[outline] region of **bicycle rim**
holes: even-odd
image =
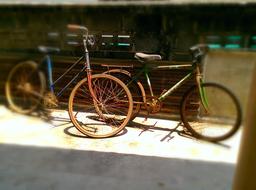
[[[92,87],[94,91],[97,101],[93,100],[89,92],[87,79],[84,79],[77,84],[72,91],[69,100],[69,114],[72,122],[77,129],[82,133],[88,136],[98,138],[109,137],[114,135],[120,132],[126,125],[129,121],[131,116],[133,107],[131,94],[126,86],[118,79],[109,75],[102,74],[98,75],[92,75]]]
[[[106,71],[105,73],[109,74],[119,79],[127,86],[131,93],[133,100],[133,111],[130,120],[134,120],[138,115],[141,109],[141,107],[144,101],[143,100],[145,96],[145,92],[141,83],[137,81],[132,80],[132,79],[130,76],[128,71],[119,69],[114,69],[112,70]]]
[[[5,87],[7,100],[9,105],[11,109],[19,113],[26,114],[30,113],[36,109],[41,100],[42,99],[38,96],[42,96],[45,90],[45,78],[42,72],[38,71],[36,62],[31,61],[27,61],[19,64],[14,67],[9,74],[8,77]]]
[[[181,110],[181,117],[183,122],[185,126],[192,134],[194,137],[210,141],[219,141],[224,140],[232,136],[238,129],[241,123],[241,110],[240,105],[237,99],[233,93],[229,90],[223,86],[218,84],[212,83],[206,83],[202,85],[202,90],[204,91],[204,95],[207,100],[208,110],[206,110],[200,98],[199,91],[197,87],[191,88],[185,95],[182,101]]]

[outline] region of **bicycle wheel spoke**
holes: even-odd
[[[237,130],[241,122],[241,109],[237,100],[233,94],[229,90],[222,86],[214,83],[207,83],[202,87],[205,93],[205,97],[207,100],[208,108],[206,111],[204,104],[201,99],[199,94],[197,88],[194,88],[189,91],[183,99],[181,109],[181,113],[182,119],[185,125],[190,131],[196,137],[212,141],[216,141],[223,140],[233,135]]]
[[[86,135],[93,137],[104,137],[113,136],[124,128],[127,123],[132,112],[132,99],[128,89],[122,82],[115,78],[111,76],[101,75],[95,75],[92,79],[92,84],[93,92],[97,100],[94,100],[91,96],[88,87],[87,80],[84,80],[78,83],[71,93],[69,101],[69,112],[71,120],[74,124],[78,130]],[[123,88],[127,89],[126,90],[126,96],[122,97],[127,103],[120,103],[118,98],[115,97],[115,94]],[[77,109],[76,105],[81,105]],[[76,112],[80,112],[77,114]]]
[[[132,95],[133,99],[133,104],[134,102],[132,117],[131,115],[131,120],[133,120],[139,114],[143,100],[144,89],[140,83],[135,80],[125,72],[124,74],[123,72],[119,70],[114,69],[107,72],[105,73],[111,74],[111,75],[116,77],[121,80],[121,81],[125,83],[125,84],[129,89]],[[141,103],[138,103],[139,102]]]
[[[6,85],[6,94],[8,102],[11,108],[15,111],[16,111],[20,113],[26,113],[24,114],[31,112],[37,107],[40,102],[40,96],[42,96],[44,92],[45,88],[45,81],[44,77],[37,69],[37,64],[31,61],[26,61],[28,62],[23,62],[15,66],[11,71],[8,76],[7,82]]]

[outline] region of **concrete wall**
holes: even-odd
[[[252,71],[256,64],[256,52],[249,52],[227,51],[210,51],[205,59],[205,69],[204,67],[205,75],[205,80],[220,83],[232,90],[238,98],[242,106],[243,114],[243,118],[245,118],[247,108],[247,104],[249,96],[250,87],[252,82]]]

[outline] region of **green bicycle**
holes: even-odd
[[[150,55],[142,53],[136,53],[135,58],[142,63],[142,69],[133,75],[123,68],[119,69],[111,69],[105,72],[114,76],[122,80],[128,87],[133,97],[133,101],[134,105],[131,120],[135,118],[139,113],[143,105],[148,112],[153,114],[159,112],[165,99],[192,77],[196,77],[196,85],[192,86],[184,95],[181,101],[180,110],[180,116],[185,128],[196,138],[212,141],[220,141],[228,138],[235,134],[241,124],[242,113],[240,103],[234,94],[227,88],[220,84],[204,82],[200,68],[202,64],[202,59],[209,48],[205,45],[197,45],[190,48],[190,51],[193,57],[192,64],[157,66],[150,64],[153,61],[161,60],[161,55]],[[163,68],[174,69],[186,67],[191,68],[187,74],[179,81],[170,88],[162,93],[159,97],[155,97],[153,91],[149,76],[149,70]],[[146,96],[146,93],[144,87],[137,79],[144,74],[145,76],[150,94],[150,96]]]

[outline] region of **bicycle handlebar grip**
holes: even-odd
[[[67,27],[69,29],[74,29],[83,30],[87,32],[88,32],[88,29],[86,27],[78,25],[72,24],[68,24]]]

